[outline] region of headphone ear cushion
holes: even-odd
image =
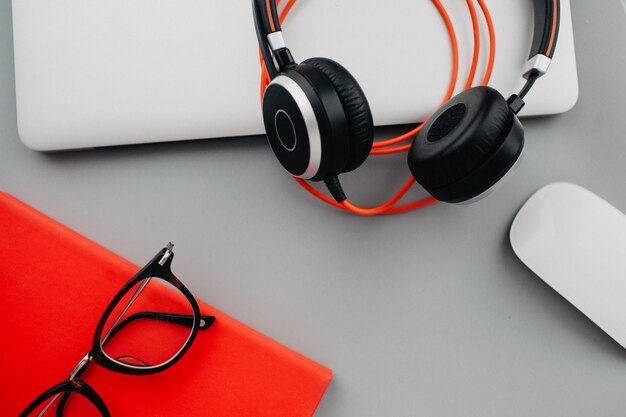
[[[372,148],[374,133],[373,120],[370,108],[364,93],[355,78],[340,64],[330,59],[324,58],[311,58],[302,62],[318,69],[328,78],[335,88],[338,94],[345,112],[349,126],[350,138],[350,153],[344,172],[352,171],[362,164],[367,158]]]
[[[519,156],[523,147],[523,131],[521,125],[503,97],[499,92],[489,87],[476,87],[461,93],[449,101],[431,116],[413,142],[409,155],[409,166],[415,179],[436,198],[450,202],[461,202],[472,198],[487,190],[507,172]]]

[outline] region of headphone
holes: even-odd
[[[368,158],[374,143],[374,128],[372,115],[366,97],[355,78],[340,64],[328,58],[310,58],[297,65],[283,38],[276,0],[252,0],[253,13],[262,60],[271,81],[263,93],[262,108],[264,124],[270,146],[282,166],[304,186],[313,192],[311,187],[302,180],[323,181],[339,207],[360,214],[381,214],[387,212],[392,204],[383,204],[384,209],[369,212],[365,209],[359,209],[348,202],[338,177],[359,167]],[[560,0],[533,0],[534,14],[534,35],[528,60],[523,70],[526,82],[520,92],[505,99],[501,93],[485,85],[467,89],[446,102],[428,118],[412,141],[408,155],[408,165],[414,179],[437,200],[449,203],[469,203],[486,196],[493,188],[519,161],[524,145],[524,131],[517,115],[524,105],[523,99],[537,80],[547,72],[553,56],[558,36],[560,17]],[[493,33],[489,16],[482,0],[478,0],[490,26],[490,33]],[[467,1],[472,11],[471,0]]]

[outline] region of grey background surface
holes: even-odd
[[[326,207],[310,199],[279,168],[262,137],[150,145],[49,154],[30,151],[17,139],[10,0],[0,0],[0,188],[136,263],[142,263],[169,239],[177,244],[176,270],[195,295],[286,345],[333,369],[335,377],[315,416],[387,416],[617,416],[626,413],[626,352],[524,267],[513,255],[507,240],[508,227],[517,209],[536,190],[549,182],[567,180],[587,187],[625,212],[626,117],[624,111],[626,18],[620,0],[572,1],[580,86],[580,99],[575,109],[561,116],[526,120],[527,150],[525,162],[506,187],[484,201],[465,207],[439,205],[407,215],[360,219]],[[357,174],[346,176],[345,185],[352,199],[363,204],[379,202],[408,175],[403,158],[386,158],[368,162]]]

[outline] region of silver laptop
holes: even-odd
[[[27,146],[40,151],[259,134],[263,132],[260,110],[258,52],[249,1],[178,0],[174,1],[134,0],[13,0],[13,16],[19,137]],[[369,98],[376,125],[415,123],[434,110],[445,94],[451,67],[450,42],[442,20],[430,0],[399,0],[384,2],[373,0],[302,0],[296,4],[284,26],[285,37],[297,61],[320,55],[338,60],[354,74]],[[521,73],[531,41],[532,0],[487,0],[497,30],[497,57],[491,84],[506,94],[518,89],[522,82]],[[562,21],[559,43],[549,74],[542,78],[529,96],[523,115],[539,115],[565,112],[575,104],[578,94],[577,77],[569,0],[562,0]],[[471,23],[465,2],[449,0],[443,1],[456,28],[460,51],[461,71],[457,89],[462,87],[470,65],[472,46]],[[483,28],[483,55],[478,75],[486,64],[487,35]]]

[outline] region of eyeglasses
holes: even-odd
[[[201,315],[197,302],[189,291],[172,273],[173,244],[169,243],[120,290],[107,307],[96,328],[91,351],[78,363],[67,380],[51,388],[39,396],[21,413],[19,417],[52,417],[56,409],[56,417],[88,417],[95,416],[110,417],[110,413],[100,396],[80,378],[91,362],[113,371],[126,374],[143,375],[158,373],[174,365],[186,352],[193,342],[199,330],[206,330],[214,323],[215,317]]]

